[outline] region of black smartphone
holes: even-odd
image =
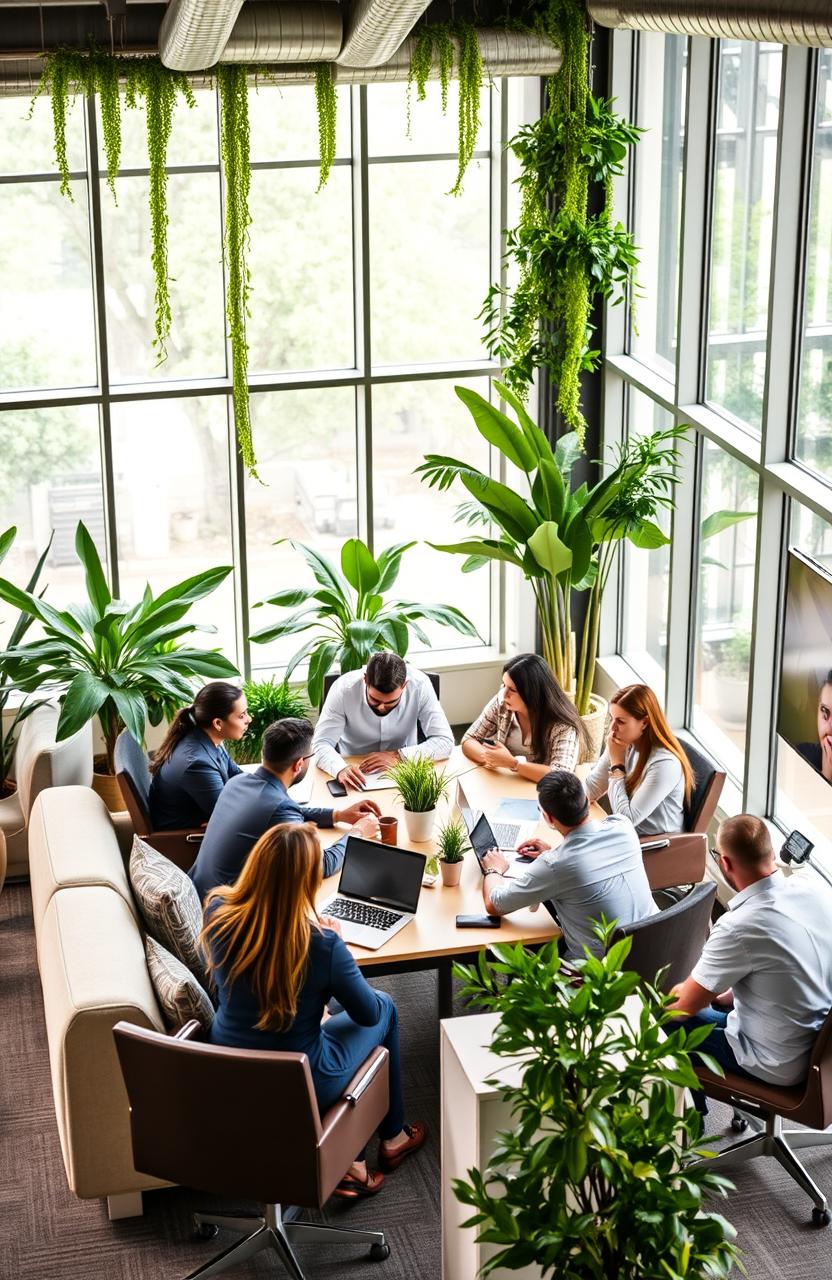
[[[461,914],[456,916],[456,928],[499,928],[501,925],[501,917],[497,915],[473,915]]]
[[[330,793],[333,797],[342,798],[347,796],[347,788],[337,779],[334,778],[327,781],[327,787]]]
[[[487,738],[481,740],[482,745],[492,747],[498,744],[496,742],[493,738]]]

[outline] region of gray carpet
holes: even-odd
[[[144,1217],[110,1224],[103,1203],[77,1200],[67,1188],[54,1117],[28,888],[9,884],[0,898],[0,1278],[10,1280],[177,1280],[232,1240],[224,1234],[205,1245],[189,1239],[190,1212],[210,1205],[210,1198],[182,1188],[146,1194]],[[434,975],[408,975],[377,982],[395,996],[400,1010],[408,1114],[429,1122],[432,1134],[426,1150],[389,1178],[379,1198],[344,1209],[339,1204],[327,1210],[326,1220],[373,1229],[383,1225],[391,1243],[391,1258],[382,1265],[370,1263],[361,1248],[333,1249],[310,1245],[299,1251],[310,1280],[416,1280],[440,1280],[438,1138],[439,1067]],[[832,1273],[832,1228],[821,1232],[808,1225],[810,1202],[770,1161],[759,1160],[736,1175],[737,1186],[725,1213],[737,1229],[751,1280],[828,1280]],[[832,1151],[805,1154],[806,1163],[821,1184],[832,1190]],[[229,1274],[240,1278],[282,1274],[266,1254]],[[710,1127],[723,1129],[729,1113],[713,1106]]]

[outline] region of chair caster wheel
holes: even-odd
[[[735,1117],[731,1120],[730,1125],[731,1131],[737,1134],[744,1133],[748,1127],[748,1120],[742,1117]]]
[[[822,1209],[815,1207],[812,1212],[812,1225],[819,1228],[827,1227],[832,1219],[829,1209]]]
[[[210,1223],[198,1222],[194,1220],[193,1225],[192,1238],[197,1241],[206,1241],[215,1238],[219,1232],[219,1228],[214,1224]]]
[[[390,1246],[386,1243],[376,1243],[371,1246],[369,1253],[370,1260],[377,1262],[385,1261],[390,1255]]]

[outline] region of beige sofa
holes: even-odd
[[[102,800],[87,786],[65,786],[40,791],[29,820],[29,846],[32,899],[56,1117],[69,1186],[80,1199],[106,1197],[111,1218],[142,1213],[142,1190],[166,1185],[134,1171],[127,1100],[112,1035],[112,1026],[123,1019],[144,1027],[165,1030],[146,965],[143,941],[115,826]]]

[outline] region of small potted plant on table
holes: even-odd
[[[396,785],[398,797],[404,806],[406,826],[409,838],[417,843],[431,839],[437,803],[447,794],[448,781],[444,770],[437,770],[430,758],[418,755],[401,759],[387,770],[387,775]]]
[[[443,884],[447,886],[457,886],[460,881],[467,839],[466,829],[458,818],[447,822],[438,832],[437,849]]]

